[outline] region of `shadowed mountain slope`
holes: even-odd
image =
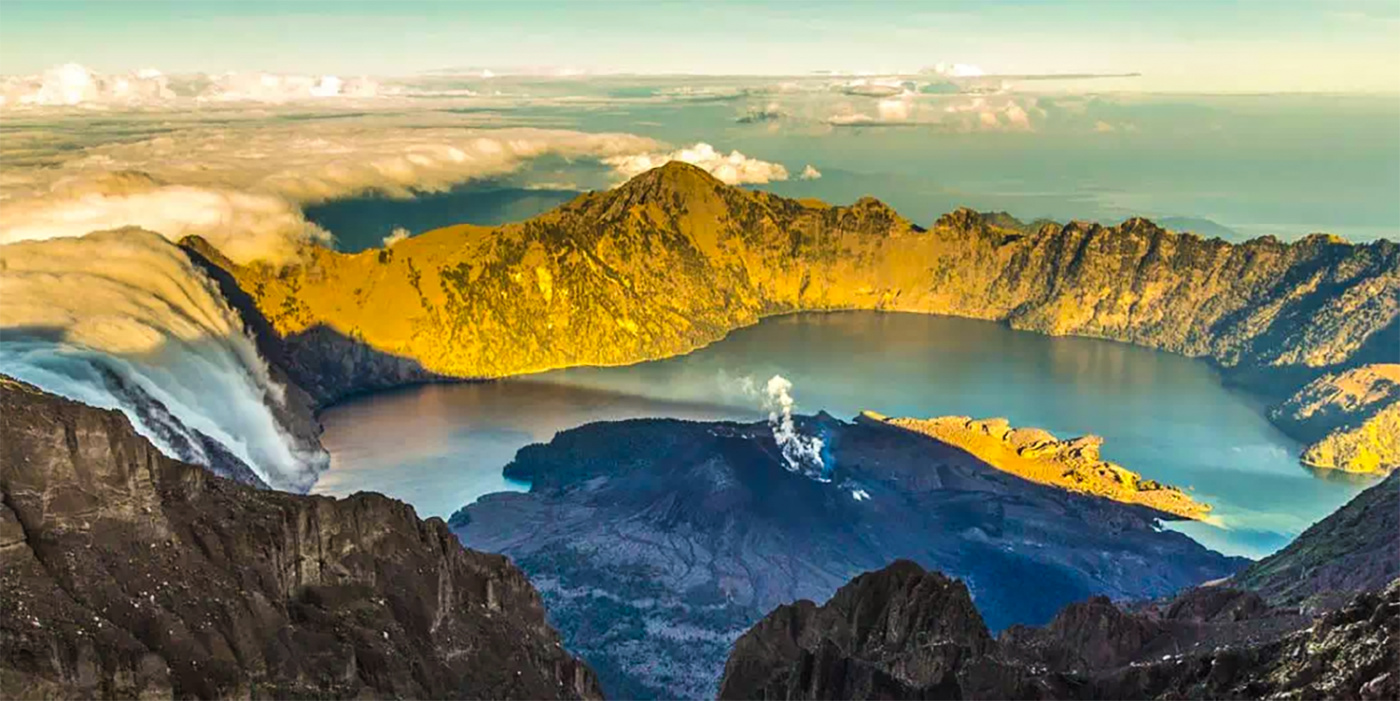
[[[1233,579],[1235,585],[1258,591],[1273,602],[1293,604],[1320,598],[1332,603],[1352,593],[1377,589],[1400,575],[1400,473],[1393,473],[1383,481],[1359,494],[1337,511],[1312,526],[1285,548],[1251,566]]]

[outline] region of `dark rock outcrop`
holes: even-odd
[[[1032,698],[1038,699],[1325,698],[1390,699],[1400,692],[1400,579],[1381,592],[1364,593],[1340,609],[1311,620],[1265,606],[1256,595],[1229,589],[1194,589],[1180,599],[1128,612],[1101,598],[1068,606],[1045,629],[1015,628],[990,641],[961,584],[904,561],[856,578],[820,607],[807,600],[778,608],[736,642],[726,667],[719,694],[720,699],[987,699]]]
[[[798,432],[823,439],[826,483],[789,467],[769,425],[650,420],[592,424],[560,433],[547,445],[527,446],[506,469],[507,476],[531,483],[531,492],[487,495],[454,516],[450,524],[468,546],[509,555],[533,578],[569,648],[591,663],[611,697],[709,698],[732,641],[773,607],[799,599],[824,600],[853,576],[904,557],[964,578],[991,628],[1048,621],[1062,605],[1100,593],[1119,599],[1164,596],[1191,585],[1228,575],[1246,563],[1207,550],[1182,534],[1154,526],[1160,512],[1028,482],[932,438],[874,422],[847,423],[823,415],[796,419]]]
[[[908,561],[898,561],[878,572],[859,575],[820,607],[807,600],[779,607],[736,642],[720,688],[720,698],[786,698],[841,699],[874,698],[957,698],[961,687],[957,674],[970,661],[987,655],[994,643],[963,584]]]
[[[0,685],[6,697],[256,697],[598,698],[599,691],[590,669],[564,652],[536,593],[522,572],[504,558],[464,549],[439,519],[419,520],[409,506],[373,493],[340,500],[255,489],[215,476],[202,468],[167,458],[136,433],[121,413],[88,407],[0,377],[0,643]]]

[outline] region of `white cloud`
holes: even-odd
[[[828,118],[828,122],[833,125],[840,126],[844,126],[857,125],[876,122],[875,118],[863,113],[840,113],[832,116]]]
[[[884,121],[902,121],[906,120],[910,117],[912,105],[912,101],[906,97],[880,100],[877,106],[880,119]]]
[[[807,164],[798,177],[801,180],[814,180],[822,178],[822,173],[811,164]]]
[[[301,75],[289,75],[255,72],[238,72],[209,76],[209,86],[192,96],[196,101],[237,101],[282,102],[321,98],[371,98],[379,94],[379,83],[367,78],[356,78],[344,79],[334,75],[309,76]]]
[[[985,71],[981,68],[973,64],[951,63],[938,63],[934,68],[934,72],[943,75],[957,78],[980,77],[985,75]]]
[[[0,243],[82,236],[93,231],[130,226],[156,231],[174,241],[189,235],[203,236],[233,260],[244,262],[259,258],[275,262],[289,261],[301,243],[330,240],[328,233],[307,221],[297,206],[275,195],[245,193],[233,190],[162,184],[135,192],[126,187],[114,192],[89,191],[3,203],[0,214]]]
[[[0,77],[0,106],[15,107],[70,106],[93,102],[134,103],[174,99],[176,95],[169,85],[168,79],[158,71],[147,69],[124,75],[101,75],[74,62],[51,68],[39,75]]]
[[[389,235],[383,238],[383,244],[385,248],[390,247],[411,237],[411,232],[403,227],[395,227]]]
[[[604,162],[613,167],[623,177],[629,178],[672,161],[681,161],[702,168],[721,181],[728,184],[758,184],[786,180],[790,177],[785,166],[749,157],[735,150],[726,155],[709,144],[701,142],[690,147],[671,152],[629,154],[605,158]]]

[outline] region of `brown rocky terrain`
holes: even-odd
[[[600,698],[591,669],[562,650],[557,633],[547,623],[539,595],[520,570],[503,557],[464,549],[440,519],[419,520],[409,506],[377,494],[359,494],[344,500],[296,495],[246,486],[162,455],[116,411],[93,409],[12,380],[0,379],[0,651],[0,688],[6,698],[155,698],[182,697],[298,698]]]
[[[1319,234],[1286,244],[1267,236],[1239,244],[1166,231],[1141,218],[1110,227],[1078,222],[1032,226],[963,209],[944,216],[927,229],[912,224],[872,197],[841,207],[726,186],[696,167],[671,162],[610,191],[588,193],[531,220],[497,227],[455,226],[422,234],[384,249],[344,254],[313,246],[294,267],[240,266],[209,256],[243,290],[305,369],[327,368],[326,397],[430,375],[494,377],[575,365],[623,364],[687,352],[763,316],[795,311],[856,308],[938,313],[1004,321],[1017,328],[1115,339],[1211,359],[1231,371],[1236,380],[1287,392],[1329,368],[1392,360],[1400,300],[1400,245],[1386,241],[1357,245]],[[325,332],[374,352],[373,361],[339,366],[336,358],[315,358],[322,350],[343,355],[344,344],[327,345]],[[206,252],[207,246],[191,239],[186,248]]]
[[[1312,443],[1303,454],[1303,461],[1310,466],[1362,473],[1387,473],[1400,467],[1400,363],[1376,363],[1326,375],[1309,383],[1272,411],[1271,418],[1284,429]]]
[[[994,467],[1034,482],[1058,487],[1073,492],[1095,495],[1125,503],[1141,505],[1188,519],[1205,519],[1211,510],[1210,506],[1196,501],[1177,488],[1150,480],[1117,464],[1103,460],[1100,455],[1101,437],[1087,436],[1061,441],[1045,430],[1033,428],[1012,428],[1005,419],[974,420],[968,417],[941,417],[929,419],[888,418],[872,412],[864,412],[862,418],[928,436],[966,451]]]
[[[1318,698],[1391,699],[1400,691],[1400,579],[1381,591],[1361,594],[1343,607],[1312,619],[1268,606],[1254,593],[1220,588],[1193,589],[1176,599],[1129,612],[1101,597],[1070,605],[1044,628],[1013,627],[992,640],[963,584],[904,560],[854,579],[820,607],[807,600],[777,608],[736,642],[720,686],[720,699],[988,699],[1033,698],[1043,699]]]

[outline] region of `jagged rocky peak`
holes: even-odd
[[[1066,605],[1046,626],[1011,625],[992,642],[981,644],[973,620],[956,588],[912,583],[951,581],[903,562],[855,578],[823,607],[807,602],[779,607],[738,639],[726,664],[719,697],[740,699],[1007,698],[1333,698],[1392,699],[1400,697],[1400,667],[1395,656],[1400,637],[1400,577],[1395,556],[1398,476],[1394,474],[1312,528],[1291,545],[1229,581],[1190,588],[1171,598],[1125,604],[1100,596]]]
[[[940,216],[935,225],[938,228],[947,228],[967,232],[974,232],[984,229],[986,222],[982,214],[970,207],[960,207],[955,210]]]
[[[420,520],[408,504],[367,492],[342,500],[254,489],[160,454],[118,411],[99,410],[0,376],[0,641],[0,683],[7,698],[323,697],[508,698],[553,699],[602,697],[591,669],[562,650],[557,633],[547,624],[540,597],[522,572],[504,557],[464,549],[440,519]]]
[[[1151,235],[1166,233],[1166,230],[1159,226],[1154,222],[1146,217],[1134,216],[1125,220],[1117,227],[1120,232],[1129,233],[1140,233]]]

